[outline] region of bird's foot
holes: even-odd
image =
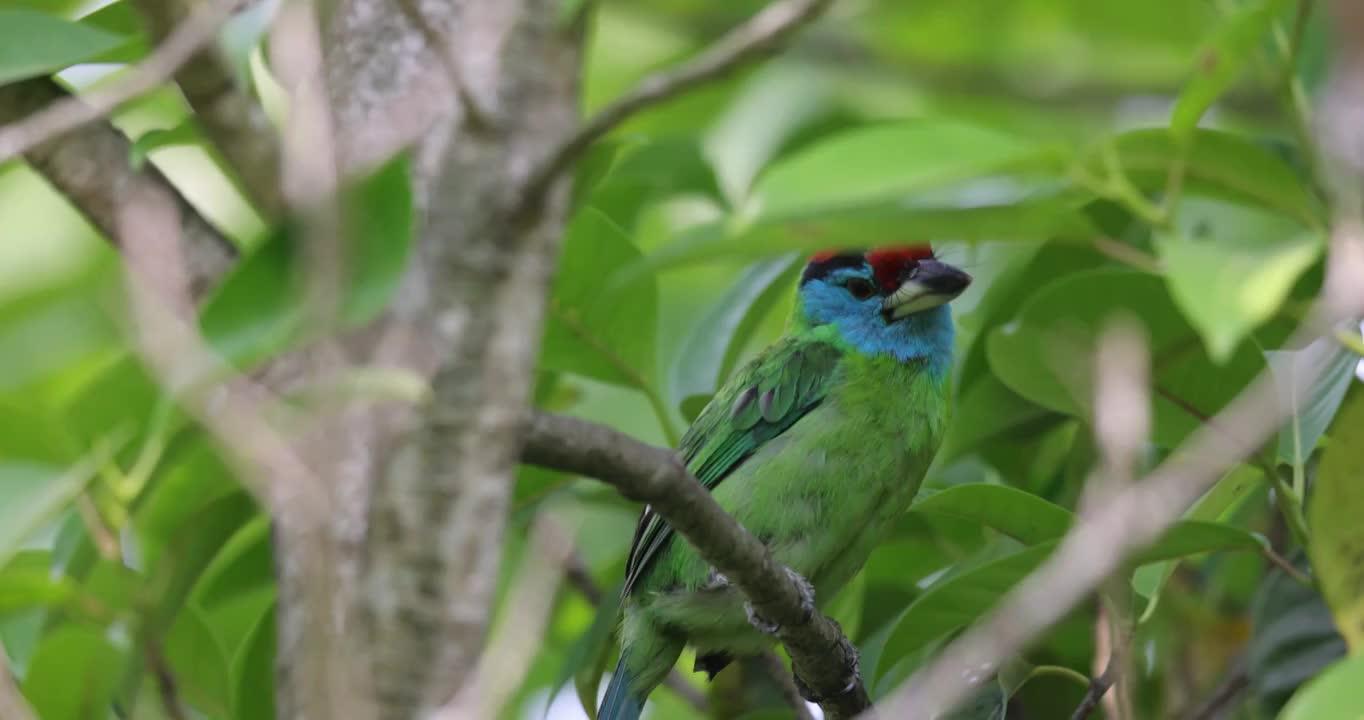
[[[700,589],[706,591],[713,591],[726,589],[730,587],[730,582],[725,575],[714,568],[711,568],[705,582]]]
[[[837,696],[842,696],[853,692],[861,681],[860,674],[860,655],[858,650],[844,637],[840,642],[839,653],[845,657],[849,658],[849,672],[843,679],[843,687],[838,691]],[[794,682],[802,698],[808,702],[819,704],[824,699],[811,688],[807,684],[799,675],[793,673]]]
[[[789,568],[785,568],[785,572],[797,586],[800,596],[802,612],[802,624],[809,621],[816,611],[814,587],[807,579]],[[768,635],[775,635],[781,630],[781,625],[763,618],[756,610],[750,602],[745,602],[745,609],[748,621],[751,625],[761,632]]]

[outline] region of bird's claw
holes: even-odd
[[[714,568],[711,568],[704,584],[701,589],[707,591],[721,590],[726,589],[730,586],[730,582],[725,575]]]
[[[802,624],[808,622],[813,616],[816,610],[814,587],[807,579],[789,568],[785,568],[785,572],[798,588],[802,611]],[[754,628],[767,635],[776,635],[781,629],[781,625],[763,618],[749,602],[745,602],[745,609],[748,621]]]
[[[844,685],[838,692],[838,696],[846,695],[854,691],[860,682],[860,653],[845,637],[840,643],[840,652],[850,659],[850,672],[846,677]],[[804,682],[799,675],[793,674],[793,678],[800,695],[805,701],[818,704],[824,699]]]

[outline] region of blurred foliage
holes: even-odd
[[[1284,342],[1321,286],[1328,215],[1305,109],[1323,82],[1330,43],[1321,3],[1248,0],[1097,2],[1089,0],[845,0],[779,58],[639,115],[580,161],[562,261],[551,298],[535,402],[668,444],[739,364],[782,332],[801,251],[925,239],[978,278],[959,302],[954,424],[919,501],[829,610],[861,647],[864,677],[875,695],[885,694],[1047,557],[1069,525],[1093,462],[1091,358],[1098,331],[1117,314],[1139,319],[1151,344],[1153,426],[1142,469],[1152,467],[1267,368],[1282,379],[1303,354]],[[167,668],[196,718],[271,718],[275,598],[269,524],[204,431],[186,417],[130,348],[117,258],[77,212],[21,162],[0,167],[0,641],[24,693],[43,718],[167,717],[155,678]],[[1227,473],[1172,529],[1129,563],[1134,647],[1124,694],[1137,717],[1185,717],[1229,686],[1216,718],[1358,718],[1361,633],[1361,407],[1354,352],[1339,349],[1307,396],[1285,397],[1292,421],[1260,454]],[[296,276],[298,228],[266,228],[221,168],[178,91],[166,86],[120,109],[113,121],[134,141],[130,164],[154,164],[249,255],[203,309],[202,328],[221,353],[251,365],[326,331],[304,322]],[[573,520],[584,577],[563,593],[508,718],[579,718],[613,657],[614,599],[637,508],[594,481],[524,467],[518,475],[508,553],[514,567],[532,518],[546,512]],[[98,85],[149,50],[128,0],[0,0],[0,83],[52,74],[75,89]],[[563,13],[591,12],[583,107],[590,113],[654,70],[679,62],[766,3],[760,1],[604,0],[565,3]],[[354,328],[382,310],[407,259],[414,222],[401,158],[346,189],[348,275],[338,323]],[[1095,667],[1097,606],[1078,607],[961,710],[965,718],[1069,716]],[[259,47],[268,8],[235,19],[219,42],[275,117],[282,101]],[[778,697],[736,666],[716,681],[715,717],[788,717]],[[699,716],[666,688],[653,696],[654,720]],[[1270,547],[1292,558],[1308,583],[1269,562]]]

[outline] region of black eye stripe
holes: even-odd
[[[844,253],[818,261],[810,262],[804,269],[800,282],[802,286],[808,281],[825,277],[835,270],[843,268],[860,268],[865,266],[865,259],[861,253]]]

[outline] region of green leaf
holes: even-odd
[[[44,637],[31,661],[22,686],[23,693],[43,720],[83,720],[106,717],[107,709],[114,698],[127,657],[127,651],[115,645],[102,629],[78,624],[63,624]]]
[[[1309,554],[1324,597],[1331,609],[1341,633],[1354,652],[1364,648],[1364,525],[1359,521],[1364,512],[1364,455],[1364,392],[1355,392],[1349,396],[1332,426],[1331,443],[1320,461],[1307,508],[1310,537]]]
[[[304,305],[299,281],[310,262],[304,250],[307,228],[293,221],[267,239],[263,246],[243,260],[205,303],[200,322],[205,336],[220,354],[237,364],[250,365],[294,343],[314,336],[327,328],[305,326]],[[363,326],[381,311],[400,282],[413,240],[413,215],[407,156],[400,155],[341,192],[341,226],[346,228],[339,313],[342,329]]]
[[[75,588],[68,578],[53,575],[51,555],[45,551],[30,550],[18,553],[8,564],[0,567],[0,618],[36,608],[45,608],[63,605],[76,595]]]
[[[26,462],[20,459],[0,460],[0,567],[4,567],[21,549],[28,536],[51,520],[81,493],[107,458],[107,452],[100,452],[66,469],[36,462]]]
[[[53,74],[67,67],[87,61],[122,44],[126,38],[96,28],[43,13],[22,10],[0,9],[0,85],[38,76]]]
[[[832,209],[901,200],[912,194],[1013,170],[1059,168],[1060,156],[1052,149],[1040,148],[1017,137],[966,124],[939,120],[914,120],[849,130],[824,140],[772,166],[757,182],[752,204],[762,217],[784,217],[794,215],[817,215]]]
[[[1321,225],[1322,204],[1310,191],[1310,187],[1294,169],[1278,156],[1238,134],[1210,129],[1196,128],[1184,144],[1164,129],[1137,129],[1118,135],[1113,142],[1124,173],[1138,188],[1150,192],[1164,192],[1173,169],[1182,169],[1183,186],[1185,190],[1275,211],[1312,226]],[[1089,161],[1097,165],[1099,157]]]
[[[258,620],[235,657],[232,664],[233,702],[233,719],[238,720],[272,720],[275,716],[275,698],[276,608],[272,605]]]
[[[1129,561],[1131,565],[1137,566],[1168,559],[1185,557],[1209,552],[1239,550],[1258,552],[1264,548],[1265,540],[1243,529],[1219,523],[1190,520],[1184,520],[1176,523],[1153,544],[1135,553]]]
[[[1246,668],[1252,697],[1263,718],[1275,715],[1299,687],[1316,676],[1327,666],[1347,653],[1345,644],[1332,622],[1331,614],[1317,589],[1301,583],[1276,568],[1266,576],[1254,596],[1251,614],[1251,633],[1246,650]],[[1289,558],[1299,569],[1306,570],[1306,563],[1300,552]]]
[[[786,63],[773,63],[758,71],[737,93],[733,102],[704,134],[703,151],[713,170],[717,181],[731,207],[740,207],[746,199],[754,179],[795,132],[829,109],[831,100],[827,81],[808,68]]]
[[[223,651],[201,612],[194,604],[187,604],[181,610],[164,643],[164,653],[176,680],[177,687],[183,697],[197,709],[212,717],[226,717],[230,714],[231,692],[231,678],[228,663]]]
[[[1364,702],[1361,698],[1360,688],[1364,686],[1364,655],[1355,655],[1341,659],[1312,680],[1296,693],[1279,716],[1280,720],[1357,720],[1364,711]]]
[[[1003,240],[1028,241],[1090,237],[1094,230],[1080,209],[1090,196],[1055,184],[1026,186],[998,180],[983,180],[932,196],[823,208],[817,206],[783,215],[764,215],[753,219],[731,218],[698,226],[621,274],[620,283],[647,272],[727,258],[757,259],[796,250],[806,252],[835,247],[861,247],[871,238],[899,238],[911,227],[916,237],[945,238],[966,241]],[[977,193],[987,199],[972,200]]]
[[[1237,81],[1250,58],[1261,46],[1277,16],[1286,4],[1286,0],[1259,0],[1234,11],[1215,32],[1198,55],[1193,77],[1188,82],[1177,100],[1171,116],[1171,132],[1181,139],[1187,139],[1192,133],[1205,112]]]
[[[656,371],[657,286],[653,277],[643,277],[623,287],[605,288],[605,279],[613,272],[641,257],[622,230],[606,215],[591,207],[579,211],[566,230],[562,259],[552,293],[541,362],[543,368],[574,373],[611,383],[640,388],[652,386]]]
[[[1268,351],[1266,355],[1280,393],[1280,401],[1291,414],[1288,423],[1279,432],[1278,455],[1280,460],[1299,468],[1305,464],[1333,419],[1355,377],[1358,357],[1329,337],[1316,339],[1307,349]],[[1295,391],[1300,373],[1309,373],[1314,379],[1304,395],[1297,395]]]
[[[1037,496],[1008,486],[979,483],[970,483],[953,487],[916,501],[911,507],[911,512],[922,514],[941,514],[969,520],[988,526],[1027,544],[1038,544],[1057,539],[1063,535],[1071,525],[1073,517],[1070,512]]]
[[[962,392],[953,410],[953,416],[935,462],[943,464],[959,458],[993,439],[1034,429],[1040,430],[1052,427],[1061,416],[1027,401],[1009,389],[992,375],[984,375]]]
[[[877,684],[898,660],[909,656],[936,640],[973,622],[991,608],[1002,596],[1046,559],[1056,547],[1056,542],[1052,541],[1028,548],[988,563],[946,578],[933,585],[900,615],[888,637],[873,675]]]
[[[673,367],[672,398],[678,404],[694,394],[712,394],[727,378],[742,347],[760,321],[783,294],[791,292],[791,282],[801,263],[799,258],[789,256],[754,263],[741,274],[727,292],[720,296],[692,328]]]
[[[202,138],[196,121],[192,117],[169,129],[156,129],[145,132],[134,141],[130,147],[129,164],[135,169],[142,169],[152,151],[164,148],[197,144]]]
[[[1194,331],[1180,315],[1160,278],[1125,269],[1107,268],[1075,273],[1052,283],[1031,297],[1012,321],[989,332],[987,355],[993,372],[1014,392],[1043,407],[1086,418],[1092,405],[1092,359],[1099,334],[1108,319],[1119,312],[1138,317],[1147,329],[1153,360],[1153,440],[1161,446],[1172,447],[1233,398],[1264,366],[1263,356],[1247,343],[1241,344],[1226,364],[1214,364],[1202,350]]]
[[[1219,364],[1228,360],[1242,339],[1254,328],[1272,317],[1299,277],[1320,255],[1325,245],[1323,233],[1308,230],[1290,218],[1256,208],[1186,195],[1179,204],[1176,227],[1172,233],[1157,233],[1155,240],[1175,300],[1205,341],[1212,359]]]

